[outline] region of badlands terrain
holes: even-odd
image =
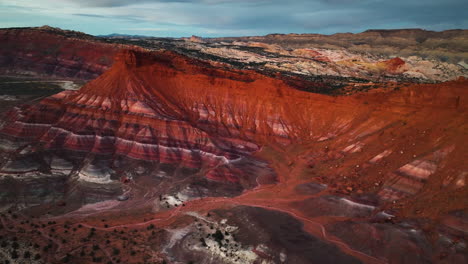
[[[94,37],[83,33],[44,26],[39,28],[18,28],[0,29],[0,103],[0,259],[5,263],[384,263],[467,263],[468,201],[466,153],[467,145],[468,31],[372,30],[357,34],[317,35],[313,34],[207,39],[195,37],[179,39],[121,36]]]

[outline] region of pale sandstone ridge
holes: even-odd
[[[305,34],[269,35],[260,37],[217,38],[213,39],[197,37],[178,39],[142,37],[95,37],[78,32],[44,26],[37,28],[20,28],[0,29],[0,74],[14,74],[37,75],[83,79],[93,79],[109,68],[117,51],[125,48],[153,50],[165,49],[206,61],[217,67],[224,67],[242,69],[252,69],[270,76],[277,74],[296,76],[303,80],[311,80],[331,84],[336,87],[332,89],[312,89],[308,91],[340,94],[339,88],[349,83],[384,82],[392,81],[403,82],[438,82],[454,80],[461,76],[468,77],[467,30],[457,30],[438,32],[419,30],[396,30],[384,31],[374,30],[356,34],[347,33],[331,35]],[[372,83],[365,87],[357,87],[356,89],[371,89]]]

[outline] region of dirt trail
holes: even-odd
[[[122,224],[107,227],[97,226],[83,222],[79,222],[85,227],[106,231],[111,231],[117,228],[135,228],[152,224],[157,224],[158,227],[169,227],[181,216],[185,215],[189,212],[201,212],[205,213],[211,210],[217,209],[228,208],[236,206],[251,206],[286,213],[303,223],[305,231],[328,242],[337,246],[342,251],[359,259],[365,263],[378,264],[387,262],[353,249],[347,244],[340,240],[328,234],[323,224],[309,218],[301,212],[291,207],[291,202],[301,201],[307,198],[319,196],[328,193],[325,191],[316,195],[299,195],[293,190],[296,185],[304,181],[297,178],[306,165],[306,161],[300,158],[300,154],[293,156],[286,151],[282,150],[286,157],[285,163],[275,163],[274,168],[279,176],[279,183],[275,184],[257,186],[255,189],[245,191],[242,195],[231,198],[224,197],[216,198],[211,197],[192,200],[185,202],[185,206],[181,206],[168,210],[158,212],[153,215],[154,219],[141,222]],[[276,199],[260,198],[265,195],[268,196],[274,195]],[[81,215],[82,218],[87,215]],[[294,162],[294,166],[290,165]]]

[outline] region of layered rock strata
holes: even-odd
[[[273,182],[272,173],[265,163],[251,156],[264,146],[286,146],[303,145],[311,149],[309,156],[311,167],[335,166],[336,170],[323,181],[335,181],[367,188],[375,188],[382,201],[406,200],[447,177],[444,172],[450,167],[456,168],[457,177],[456,182],[445,179],[447,188],[464,189],[464,171],[459,160],[451,158],[462,150],[457,144],[461,135],[452,138],[445,132],[436,132],[448,125],[455,135],[464,119],[466,94],[464,90],[466,79],[440,84],[415,85],[392,91],[384,89],[348,97],[333,97],[299,91],[286,82],[251,71],[217,68],[208,63],[167,51],[141,52],[127,50],[118,54],[111,69],[78,91],[66,91],[45,99],[38,104],[14,109],[1,131],[3,148],[10,156],[1,170],[6,173],[72,169],[72,174],[82,181],[102,184],[114,182],[123,175],[114,163],[121,157],[164,164],[172,164],[201,171],[200,175],[211,181],[235,184],[239,190],[255,187],[259,182]],[[49,156],[54,160],[62,153],[66,153],[66,161],[73,164],[72,168],[57,166],[36,157]],[[427,132],[415,133],[419,128],[431,130],[431,140],[418,144],[417,150],[410,150],[411,139],[420,142]],[[317,151],[314,146],[324,146],[326,151]],[[66,164],[59,160],[53,164]]]

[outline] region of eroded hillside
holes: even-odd
[[[78,90],[64,91],[38,101],[15,107],[3,116],[0,132],[1,161],[0,178],[0,241],[0,256],[12,261],[29,259],[31,263],[79,263],[98,262],[123,263],[465,263],[468,257],[466,253],[467,211],[466,121],[467,81],[463,76],[444,82],[431,83],[402,77],[400,71],[391,76],[384,72],[378,82],[348,77],[306,77],[283,72],[273,72],[250,65],[233,63],[237,57],[225,54],[210,61],[201,49],[194,53],[180,47],[200,42],[170,41],[171,50],[157,48],[156,40],[144,40],[156,46],[146,50],[128,45],[115,56],[113,66]],[[398,70],[405,60],[391,59],[383,66]],[[223,56],[230,57],[229,61],[217,60]],[[448,75],[453,76],[459,73],[457,68]],[[333,96],[323,93],[338,90]]]

